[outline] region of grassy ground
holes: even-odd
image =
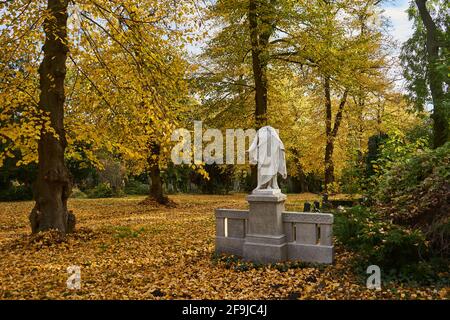
[[[143,197],[133,197],[110,199],[70,199],[69,206],[77,217],[77,232],[61,243],[51,243],[46,236],[35,239],[29,237],[28,214],[33,206],[33,202],[0,203],[0,299],[255,299],[434,299],[449,297],[447,288],[414,288],[391,284],[378,291],[368,290],[361,278],[366,275],[355,275],[350,270],[351,254],[336,248],[336,261],[333,266],[284,268],[277,266],[261,268],[248,268],[238,262],[213,259],[214,243],[214,208],[247,208],[244,194],[227,196],[179,195],[171,197],[178,204],[176,208],[158,208],[139,205]],[[73,265],[81,266],[81,290],[67,290],[67,268]],[[318,198],[312,194],[288,195],[287,210],[301,210],[304,201]]]

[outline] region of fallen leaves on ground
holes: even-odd
[[[350,267],[352,255],[336,247],[336,263],[331,266],[305,266],[298,268],[281,268],[274,266],[259,268],[239,268],[239,262],[231,265],[220,259],[213,259],[214,247],[214,208],[247,208],[244,194],[227,196],[185,195],[172,196],[178,207],[158,207],[139,205],[145,197],[133,197],[110,199],[71,199],[68,204],[77,217],[77,231],[63,241],[55,240],[51,232],[31,237],[28,224],[28,214],[33,206],[33,202],[0,203],[0,299],[448,299],[450,290],[446,288],[424,287],[412,287],[391,284],[378,291],[367,289],[361,278],[366,276],[353,274]],[[68,276],[67,269],[71,266],[79,266],[81,270],[81,290],[68,290],[66,283]],[[287,210],[300,210],[305,199],[314,200],[310,195],[288,195]]]

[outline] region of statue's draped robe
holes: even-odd
[[[260,189],[278,187],[277,180],[277,174],[280,173],[284,179],[287,175],[285,156],[285,148],[275,129],[269,126],[266,126],[259,129],[249,149],[249,159],[251,164],[258,164],[258,185],[256,189]]]

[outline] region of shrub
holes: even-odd
[[[450,142],[439,149],[416,152],[409,156],[403,161],[398,161],[378,179],[378,183],[374,195],[379,209],[380,209],[398,222],[410,222],[419,220],[424,214],[449,213],[450,195]]]
[[[371,177],[375,174],[375,170],[374,166],[378,159],[380,158],[381,154],[382,145],[385,143],[388,138],[388,135],[384,133],[380,133],[370,137],[368,141],[368,151],[366,157],[366,168],[365,173],[367,177]]]
[[[33,198],[33,194],[32,189],[30,186],[24,185],[13,185],[8,188],[0,191],[0,201],[19,201],[32,200]]]
[[[421,229],[432,242],[433,248],[448,257],[448,251],[449,235],[448,228],[450,209],[450,142],[434,150],[417,151],[394,163],[378,178],[374,193],[375,209],[398,224]],[[447,243],[446,247],[441,245]],[[443,235],[447,239],[442,239]],[[439,227],[440,223],[444,226]]]
[[[87,195],[83,192],[77,188],[73,188],[72,191],[71,195],[69,196],[72,198],[82,199],[87,198]]]
[[[196,172],[193,176],[192,182],[198,185],[201,191],[206,194],[226,194],[233,189],[233,181],[234,169],[232,165],[220,165],[214,164],[208,165],[208,164],[203,167],[208,174],[209,179],[204,180],[204,176]]]
[[[385,237],[379,245],[374,248],[375,249],[370,257],[374,262],[388,269],[396,269],[401,270],[406,266],[412,265],[418,263],[423,258],[427,257],[427,247],[424,234],[419,230],[410,230],[397,227],[394,227],[386,233]]]
[[[366,267],[371,264],[375,264],[386,270],[392,270],[401,271],[405,267],[417,263],[422,259],[428,257],[428,248],[426,243],[424,234],[419,230],[410,230],[393,224],[385,220],[379,215],[362,206],[356,206],[345,212],[336,215],[335,232],[337,240],[342,244],[347,247],[358,252]]]
[[[447,216],[441,220],[436,220],[431,224],[426,233],[427,239],[429,239],[432,251],[437,255],[439,255],[444,258],[450,256],[450,220]]]
[[[105,158],[101,160],[102,165],[103,169],[97,172],[100,183],[104,183],[109,185],[113,192],[113,195],[120,196],[123,192],[124,183],[126,178],[126,169],[121,162],[116,160],[109,157],[105,157]]]
[[[343,193],[352,194],[357,194],[363,192],[364,180],[364,172],[362,168],[355,162],[344,168],[341,176],[340,183],[341,187],[340,188]]]
[[[362,231],[365,225],[364,221],[370,218],[369,217],[370,212],[364,207],[360,206],[356,206],[349,209],[349,211],[345,211],[335,215],[335,221],[334,232],[338,241],[344,245],[352,249],[356,249],[358,245],[358,238],[363,231]]]
[[[148,184],[145,184],[139,181],[133,180],[135,179],[130,179],[126,184],[124,190],[125,194],[132,195],[148,195],[149,193],[150,188]]]
[[[86,191],[87,196],[90,198],[108,198],[113,196],[113,192],[112,189],[109,184],[105,183],[101,183],[95,187]]]

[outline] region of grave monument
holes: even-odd
[[[241,257],[245,260],[257,263],[271,263],[296,260],[308,262],[327,263],[333,263],[334,250],[332,238],[333,215],[324,213],[285,212],[285,205],[286,195],[282,193],[278,185],[277,178],[279,173],[283,178],[287,177],[284,146],[275,129],[269,126],[259,129],[249,149],[249,159],[252,164],[257,164],[258,172],[258,185],[247,198],[250,210],[216,209],[215,213],[216,221],[216,253],[234,254]]]

